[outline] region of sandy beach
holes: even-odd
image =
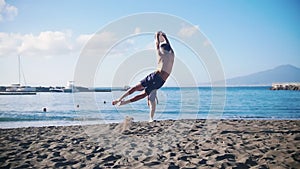
[[[215,121],[207,120],[173,120],[159,121],[151,123],[145,122],[132,122],[132,119],[126,119],[123,123],[115,124],[104,124],[85,126],[40,127],[9,129],[0,129],[0,136],[1,151],[0,156],[0,168],[113,168],[263,168],[300,168],[300,121],[284,120],[219,120]]]

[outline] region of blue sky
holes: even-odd
[[[18,82],[17,55],[21,55],[23,71],[28,85],[64,85],[73,78],[74,71],[80,51],[84,46],[85,42],[79,41],[98,31],[106,25],[122,17],[138,13],[149,12],[159,12],[177,16],[196,26],[210,41],[217,52],[222,65],[226,78],[240,76],[275,67],[284,64],[291,64],[300,68],[300,3],[296,0],[257,0],[245,1],[241,0],[219,1],[198,0],[184,1],[132,1],[128,0],[120,1],[108,1],[50,0],[38,1],[28,0],[24,1],[18,0],[0,0],[0,85],[8,85]],[[184,47],[181,47],[180,43],[174,42],[175,51],[185,51]],[[195,72],[195,76],[200,82],[208,79],[202,78]],[[95,77],[95,79],[109,79],[109,73],[103,77]],[[97,82],[97,85],[104,86],[110,83]],[[187,52],[187,63],[191,57],[192,53]],[[114,66],[109,65],[105,72],[109,72]],[[153,42],[152,36],[144,36],[149,38]]]

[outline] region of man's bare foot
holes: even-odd
[[[115,105],[119,103],[121,101],[119,100],[114,100],[112,103],[112,105]]]
[[[120,106],[123,105],[130,103],[130,101],[128,100],[121,100],[118,105]]]

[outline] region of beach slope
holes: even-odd
[[[216,121],[204,120],[167,120],[150,123],[146,122],[133,122],[129,121],[118,124],[104,124],[85,126],[41,127],[6,129],[0,129],[0,168],[28,168],[32,167],[39,168],[120,168],[194,168],[198,167],[211,168],[299,168],[300,164],[300,121],[284,120],[220,120]]]

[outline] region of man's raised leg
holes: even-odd
[[[147,95],[147,94],[145,91],[141,93],[142,94],[137,95],[134,97],[130,99],[124,101],[122,100],[120,101],[120,105],[124,105],[129,103],[137,101],[146,97]]]
[[[138,84],[135,86],[127,90],[120,98],[113,101],[112,104],[113,105],[115,105],[120,102],[126,97],[136,91],[144,90],[142,89],[144,88],[141,84],[140,82],[139,84]]]

